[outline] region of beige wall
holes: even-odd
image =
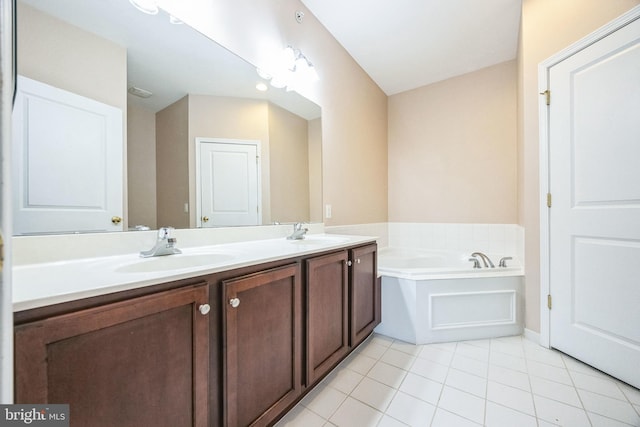
[[[310,222],[323,222],[322,185],[322,131],[321,129],[322,123],[320,118],[308,121],[308,151],[309,157],[308,161],[309,167],[309,186],[310,208]]]
[[[281,223],[290,222],[309,222],[310,215],[309,180],[309,164],[308,121],[292,113],[270,103],[269,108],[270,182],[271,208],[271,221],[276,221]]]
[[[503,63],[389,97],[389,220],[395,222],[492,223],[517,223],[516,168],[516,86],[516,61],[508,61]]]
[[[540,269],[539,207],[542,202],[539,191],[539,153],[538,110],[539,94],[537,76],[539,63],[597,29],[640,3],[640,0],[524,0],[518,59],[518,104],[519,108],[518,125],[518,151],[519,223],[525,227],[526,305],[525,326],[534,331],[540,331]]]
[[[18,73],[25,76],[51,85],[119,108],[126,113],[127,101],[126,49],[118,45],[50,16],[18,1],[17,23],[18,55]]]
[[[153,229],[157,228],[156,179],[156,134],[155,113],[130,103],[127,110],[127,125],[128,191],[128,216],[129,226],[146,225]]]
[[[175,7],[174,14],[232,51],[256,65],[266,64],[289,43],[301,50],[316,65],[320,81],[300,92],[322,107],[323,168],[323,200],[333,206],[333,217],[324,221],[328,225],[383,222],[387,220],[387,97],[299,0],[270,0],[258,2],[251,0],[205,0],[191,3],[201,5],[190,11],[182,10],[179,1],[167,6]],[[305,11],[304,23],[299,24],[293,19],[296,10]]]
[[[189,152],[188,145],[189,131],[188,127],[189,107],[189,100],[187,96],[156,113],[156,179],[157,223],[158,227],[169,226],[177,228],[188,228],[190,224],[189,219],[189,213],[184,213],[184,204],[189,202]]]

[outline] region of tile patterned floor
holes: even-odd
[[[467,427],[488,426],[523,427],[536,426],[617,427],[640,426],[640,391],[606,375],[562,353],[544,348],[519,336],[485,340],[415,346],[380,335],[373,335],[343,362],[278,423],[276,427],[360,427],[370,426],[389,427],[402,426]]]

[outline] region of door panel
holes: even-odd
[[[631,242],[624,240],[602,239],[575,237],[574,242],[574,278],[572,292],[574,296],[572,320],[577,327],[595,334],[604,334],[631,347],[640,343],[640,323],[632,320],[640,320],[635,314],[638,307],[638,279],[640,275],[640,242]],[[621,321],[619,313],[630,313],[623,317],[632,321]],[[613,283],[615,289],[610,289]]]
[[[256,144],[250,143],[205,142],[201,141],[199,145],[200,155],[199,175],[200,183],[200,197],[199,204],[200,212],[199,225],[203,227],[241,225],[260,225],[260,204],[258,162],[258,149]]]
[[[123,217],[123,145],[122,110],[24,77],[19,77],[19,89],[13,116],[13,135],[14,233],[19,234],[102,231],[123,231],[123,222],[112,222],[111,217]]]
[[[640,182],[640,119],[640,21],[636,21],[571,56],[550,69],[549,78],[552,100],[549,113],[549,155],[550,190],[553,196],[553,204],[550,210],[550,291],[554,301],[550,313],[550,345],[636,386],[640,386],[640,310],[640,289],[637,284],[640,273]]]

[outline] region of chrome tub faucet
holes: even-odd
[[[475,257],[477,256],[481,258],[485,267],[488,268],[495,268],[495,266],[488,256],[481,252],[475,252],[471,254],[471,257]]]

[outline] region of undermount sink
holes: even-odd
[[[224,253],[195,253],[193,254],[181,254],[162,256],[147,258],[142,258],[133,262],[123,265],[115,269],[116,272],[127,273],[132,273],[151,272],[194,268],[223,263],[234,259],[236,255]]]
[[[349,240],[347,237],[327,235],[325,234],[321,234],[319,235],[306,235],[304,239],[298,240],[288,240],[292,243],[300,245],[309,245],[332,244],[338,244],[346,242]]]

